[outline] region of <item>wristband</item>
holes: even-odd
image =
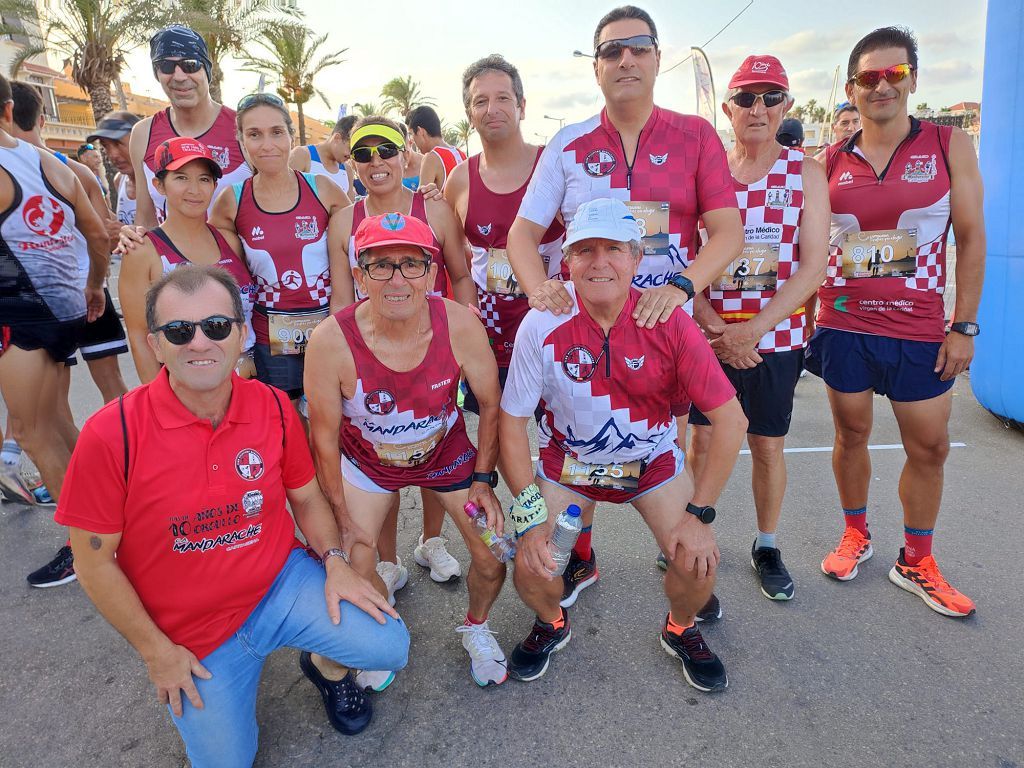
[[[510,509],[509,513],[516,530],[516,537],[519,538],[532,528],[543,523],[548,519],[546,504],[537,485],[533,483],[523,489],[515,499]]]

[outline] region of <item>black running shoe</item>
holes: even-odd
[[[596,553],[592,547],[589,560],[581,560],[574,550],[570,553],[570,557],[563,575],[563,594],[560,603],[561,607],[566,608],[571,607],[576,601],[581,591],[598,581],[599,574],[596,564]]]
[[[370,723],[373,713],[371,701],[355,682],[355,672],[350,670],[341,681],[331,681],[324,677],[313,663],[309,652],[303,651],[300,655],[300,668],[307,678],[314,684],[321,694],[328,718],[334,728],[345,735],[355,735],[364,730]]]
[[[709,649],[696,625],[691,626],[678,635],[668,631],[666,617],[666,624],[661,634],[661,644],[665,651],[681,661],[685,680],[694,688],[706,692],[724,690],[728,685],[728,679],[723,665],[719,658]]]
[[[46,588],[62,585],[77,579],[74,567],[72,550],[70,546],[63,546],[51,561],[27,576],[28,583],[33,587]]]
[[[509,657],[508,672],[514,678],[521,681],[531,681],[540,677],[546,672],[551,654],[563,648],[571,639],[571,629],[567,612],[562,609],[563,627],[557,630],[553,625],[536,620],[527,638],[520,642]]]
[[[696,613],[695,620],[698,622],[714,622],[720,619],[723,614],[721,604],[716,595],[712,593],[705,605]]]
[[[786,601],[792,599],[794,592],[794,586],[791,576],[782,561],[780,550],[776,548],[756,548],[756,540],[751,553],[751,564],[760,579],[762,593],[768,598],[774,600]]]

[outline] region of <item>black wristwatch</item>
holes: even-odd
[[[699,519],[703,524],[710,524],[716,519],[716,510],[711,506],[697,506],[689,502],[686,507],[686,511]]]
[[[695,292],[692,282],[686,277],[681,274],[676,274],[667,280],[667,284],[671,285],[681,290],[687,294],[689,300],[693,299]]]
[[[975,322],[963,321],[965,322],[955,322],[950,325],[950,330],[969,337],[974,337],[980,335],[980,326]]]
[[[498,474],[496,470],[489,473],[479,472],[473,472],[471,478],[473,482],[479,482],[488,484],[492,489],[497,487],[498,481]]]

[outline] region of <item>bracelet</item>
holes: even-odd
[[[321,558],[321,562],[326,566],[327,560],[332,557],[340,557],[346,564],[350,564],[349,556],[343,549],[335,547],[329,549],[324,552]]]
[[[509,514],[516,530],[516,537],[520,538],[529,530],[545,522],[548,516],[545,501],[538,486],[534,483],[523,489],[515,499],[510,509]]]

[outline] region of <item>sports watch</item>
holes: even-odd
[[[691,280],[681,274],[677,273],[667,280],[667,284],[675,287],[687,294],[689,300],[693,299],[695,294],[695,290]]]
[[[950,325],[950,330],[969,337],[974,337],[980,335],[980,326],[975,322],[963,321],[965,322],[955,322]]]
[[[473,472],[471,478],[473,482],[478,482],[485,483],[491,487],[492,489],[497,487],[498,481],[498,475],[497,471],[492,471],[488,473],[484,472]]]
[[[689,502],[686,506],[686,511],[699,519],[703,524],[710,524],[716,519],[716,510],[711,506],[697,506]]]

